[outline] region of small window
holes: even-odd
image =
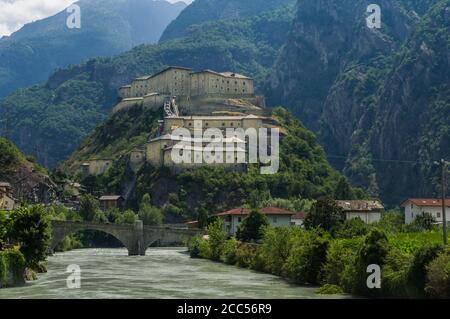
[[[437,214],[437,218],[441,218],[441,213],[438,212]]]
[[[242,220],[242,218],[240,217],[238,217],[238,222],[239,224]]]

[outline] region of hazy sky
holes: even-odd
[[[0,0],[0,36],[9,35],[19,29],[25,24],[34,21],[42,19],[55,14],[64,9],[77,0]],[[193,0],[181,0],[187,3],[191,3]],[[176,2],[179,0],[166,0],[170,2]]]

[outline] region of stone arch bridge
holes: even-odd
[[[144,256],[147,248],[151,245],[158,242],[161,245],[186,244],[189,239],[195,236],[204,234],[204,231],[164,226],[156,227],[143,225],[142,221],[138,221],[133,225],[104,224],[88,222],[58,221],[52,221],[52,240],[49,249],[49,253],[53,253],[56,246],[62,241],[64,237],[82,230],[94,230],[103,232],[111,235],[120,241],[128,250],[129,256]]]

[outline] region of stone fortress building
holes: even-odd
[[[120,100],[112,112],[119,112],[136,107],[150,108],[156,110],[164,108],[164,120],[160,122],[160,126],[157,136],[152,136],[146,145],[134,150],[130,154],[130,163],[133,170],[137,171],[144,163],[148,162],[157,167],[166,167],[174,171],[197,167],[206,163],[175,164],[171,156],[173,148],[182,141],[185,145],[180,153],[190,152],[193,159],[200,156],[207,160],[210,155],[201,155],[205,146],[211,142],[206,139],[199,139],[196,132],[201,134],[211,128],[220,130],[223,134],[223,148],[216,148],[214,153],[223,152],[220,156],[224,162],[220,164],[211,163],[211,165],[219,165],[237,171],[246,171],[246,164],[238,163],[237,159],[248,156],[248,140],[237,137],[227,138],[226,129],[269,128],[280,128],[278,122],[271,117],[271,111],[265,108],[264,97],[255,95],[253,78],[231,72],[225,72],[221,73],[209,70],[196,72],[188,68],[171,66],[151,76],[138,77],[129,85],[124,86],[119,89]],[[102,159],[98,162],[95,160],[84,162],[83,171],[92,175],[98,175],[104,173],[112,163],[107,159]],[[191,131],[191,136],[182,138],[172,133],[180,127]],[[195,127],[201,122],[201,128]]]

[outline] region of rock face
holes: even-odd
[[[369,29],[366,24],[367,8],[373,1],[355,0],[299,0],[297,13],[290,35],[267,83],[267,93],[270,104],[283,104],[289,106],[305,125],[316,132],[334,166],[343,170],[355,185],[365,187],[375,195],[381,194],[388,203],[397,204],[407,196],[431,196],[435,188],[429,163],[416,165],[396,162],[377,161],[381,159],[425,161],[449,155],[448,130],[445,124],[432,125],[430,118],[438,119],[442,124],[449,117],[448,78],[448,11],[449,1],[377,1],[381,8],[382,29]]]
[[[30,204],[36,204],[49,203],[55,199],[57,194],[57,186],[50,178],[44,169],[24,157],[10,141],[0,137],[0,181],[11,184],[13,191],[13,195],[18,201]]]
[[[160,41],[163,42],[172,39],[182,37],[188,34],[191,26],[201,24],[209,21],[213,21],[229,19],[237,19],[257,15],[278,8],[283,5],[295,3],[295,0],[225,0],[196,0],[182,12],[178,18],[170,23],[162,35]]]

